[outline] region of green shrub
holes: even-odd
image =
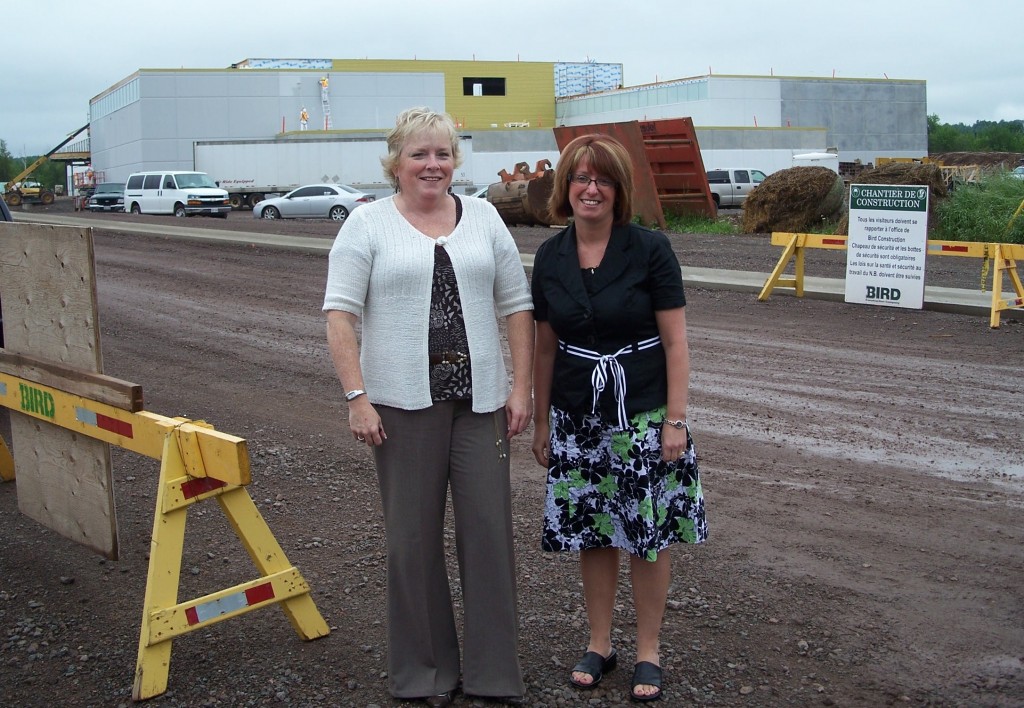
[[[1024,201],[1024,180],[1014,178],[1006,173],[995,173],[983,177],[977,182],[958,186],[949,197],[936,206],[937,223],[929,238],[942,240],[1024,244],[1024,212],[1012,218]]]

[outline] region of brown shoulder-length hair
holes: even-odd
[[[562,150],[554,175],[554,186],[548,202],[548,210],[555,219],[566,220],[573,214],[569,199],[570,176],[575,173],[580,163],[586,161],[591,171],[613,180],[616,184],[614,208],[614,225],[624,225],[630,223],[633,217],[633,167],[629,154],[621,143],[610,136],[602,134],[587,134],[575,138]]]

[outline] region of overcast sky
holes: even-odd
[[[930,0],[864,0],[847,3],[813,0],[701,2],[686,0],[476,0],[469,2],[394,0],[195,1],[49,0],[43,3],[4,2],[0,34],[5,60],[0,76],[0,136],[13,156],[44,154],[88,120],[89,100],[140,68],[222,68],[246,58],[415,59],[576,62],[590,60],[622,64],[626,86],[708,74],[911,79],[927,80],[928,112],[946,123],[1024,119],[1024,53],[1021,49],[1024,3],[1020,0]]]

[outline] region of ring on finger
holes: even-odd
[[[357,436],[357,441],[361,442],[365,442],[365,437],[361,436]]]

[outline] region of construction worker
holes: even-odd
[[[300,114],[300,130],[307,130],[309,115],[305,107],[302,107]]]

